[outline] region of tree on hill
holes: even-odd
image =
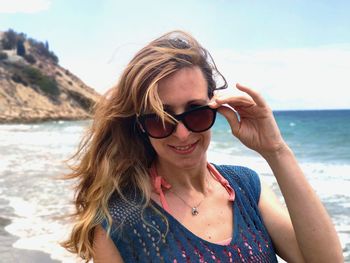
[[[55,53],[49,50],[49,45],[48,41],[42,42],[36,40],[32,38],[28,38],[24,33],[17,33],[12,29],[7,30],[9,31],[5,31],[1,40],[2,48],[6,50],[10,50],[17,49],[17,55],[24,57],[31,54],[35,60],[35,56],[40,56],[51,60],[54,64],[58,64],[59,60]],[[26,41],[29,43],[31,48],[28,50],[26,50],[24,44]],[[32,58],[30,64],[36,63]]]
[[[24,57],[26,54],[25,46],[24,45],[24,41],[22,39],[18,39],[20,40],[17,40],[17,55]]]
[[[41,56],[48,58],[56,64],[58,64],[59,60],[55,53],[49,50],[48,47],[48,42],[44,43],[31,38],[29,38],[28,41],[38,55]]]
[[[16,48],[17,38],[17,34],[14,30],[10,29],[8,31],[4,32],[3,38],[1,40],[2,45],[3,49],[8,50],[10,50]]]

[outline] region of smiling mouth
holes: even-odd
[[[197,145],[198,142],[195,142],[195,143],[182,146],[176,146],[168,145],[174,150],[176,151],[174,152],[181,153],[190,153],[194,150],[196,145]]]

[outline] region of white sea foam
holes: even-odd
[[[350,176],[349,178],[350,170],[350,164],[336,164],[328,163],[306,162],[300,162],[300,165],[306,176],[316,191],[324,198],[337,195],[342,195],[350,197]],[[239,156],[227,154],[226,152],[212,150],[208,152],[208,157],[209,161],[219,164],[230,164],[246,166],[258,172],[259,174],[267,176],[272,176],[273,174],[270,168],[265,160],[257,154],[256,155],[248,156],[241,155]]]
[[[311,185],[320,197],[322,202],[327,203],[330,207],[337,206],[342,209],[341,214],[335,214],[331,215],[340,237],[343,248],[344,246],[350,247],[350,210],[348,209],[350,206],[350,180],[349,176],[350,172],[350,164],[333,164],[310,162],[301,162],[300,165]],[[250,168],[256,171],[268,185],[272,186],[277,184],[272,172],[266,161],[258,155],[252,156],[238,156],[232,155],[215,150],[210,150],[208,153],[208,161],[219,164],[231,164],[245,166]]]
[[[250,168],[256,171],[260,174],[268,175],[272,175],[272,172],[270,168],[264,159],[257,154],[249,156],[239,155],[235,155],[229,154],[226,152],[214,150],[209,150],[208,153],[208,160],[211,162],[218,164],[225,164],[234,165],[245,166]]]
[[[331,198],[337,200],[339,199],[339,196],[344,196],[350,199],[350,180],[349,176],[350,172],[350,164],[338,164],[316,163],[302,163],[301,165],[306,175],[310,181],[315,190],[320,196],[323,199],[327,199]],[[344,205],[348,205],[348,203]]]
[[[61,161],[68,158],[74,151],[84,130],[82,123],[57,122],[57,125],[48,124],[32,125],[0,125],[0,188],[1,198],[9,202],[8,207],[12,208],[14,212],[7,215],[12,222],[6,227],[7,231],[19,237],[14,246],[18,248],[40,250],[51,254],[52,258],[67,262],[77,262],[77,259],[59,246],[58,242],[63,240],[69,232],[71,225],[60,217],[68,214],[72,211],[72,207],[69,203],[73,193],[68,187],[73,183],[52,180],[55,176],[63,174],[65,169]],[[300,163],[306,176],[323,201],[327,203],[335,212],[332,217],[344,247],[350,248],[350,216],[347,212],[350,206],[350,164],[321,163],[304,161]],[[251,151],[248,151],[237,142],[228,141],[213,140],[208,153],[208,161],[219,164],[230,164],[246,166],[254,170],[271,186],[276,186],[276,181],[270,168],[264,159]]]
[[[18,248],[34,250],[39,250],[51,254],[52,258],[68,263],[78,262],[77,258],[69,253],[59,246],[58,241],[66,238],[70,228],[70,225],[59,220],[52,219],[48,213],[48,207],[45,205],[39,205],[35,200],[29,201],[16,197],[14,198],[8,198],[10,205],[14,210],[16,217],[12,218],[12,223],[6,227],[6,230],[14,235],[18,236],[21,238],[13,244],[14,247]],[[339,225],[337,228],[343,247],[350,242],[350,238],[349,233],[350,229],[348,225]],[[260,163],[260,160],[254,160],[254,158],[243,158],[240,160],[247,160],[241,163],[237,161],[241,165],[251,166],[253,164]],[[57,203],[56,206],[51,208],[51,210],[58,210],[60,211],[65,209],[62,203]],[[264,169],[263,170],[267,169],[264,163],[256,166]],[[220,164],[219,161],[213,161]]]
[[[10,224],[5,227],[6,231],[20,238],[12,245],[17,248],[43,251],[50,254],[53,259],[57,259],[63,262],[78,262],[76,258],[61,247],[58,243],[66,238],[71,226],[62,218],[72,212],[72,206],[68,203],[72,198],[72,192],[69,186],[73,183],[55,180],[54,178],[65,173],[65,169],[62,162],[70,156],[78,143],[84,125],[78,124],[65,127],[66,123],[62,121],[58,126],[51,123],[36,125],[0,125],[0,185],[1,199],[5,201],[5,207],[0,207],[1,215],[11,220]]]
[[[10,220],[12,221],[10,225],[6,226],[5,230],[16,236],[20,237],[13,245],[14,247],[22,249],[37,250],[51,254],[52,259],[56,259],[68,263],[78,262],[75,256],[68,252],[59,245],[59,241],[63,241],[68,235],[71,226],[66,221],[55,218],[49,213],[57,214],[66,208],[62,204],[58,204],[54,207],[47,207],[46,205],[38,204],[35,199],[30,201],[17,197],[13,197],[11,198],[7,198],[9,204],[14,210],[15,216]],[[66,209],[67,213],[70,209]]]

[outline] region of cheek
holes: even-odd
[[[209,146],[211,139],[211,135],[212,135],[210,130],[207,130],[209,131],[204,132],[203,136],[204,138],[204,142],[207,147]]]
[[[159,139],[149,138],[149,140],[151,144],[151,145],[156,152],[156,154],[158,154],[162,151],[162,147],[163,149],[165,144],[163,143],[163,139]]]

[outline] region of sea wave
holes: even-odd
[[[64,182],[56,177],[67,172],[67,168],[63,165],[62,161],[67,159],[73,153],[88,122],[65,122],[28,125],[0,125],[0,215],[11,223],[5,227],[8,232],[19,237],[13,246],[18,248],[44,251],[52,255],[52,258],[66,262],[77,262],[76,257],[67,252],[59,246],[58,242],[63,240],[68,234],[72,224],[63,217],[71,213],[73,208],[70,203],[73,193],[71,189],[72,182]],[[350,163],[315,162],[310,159],[301,159],[300,164],[306,176],[328,210],[336,227],[345,250],[350,251],[350,191]],[[238,141],[226,140],[225,134],[216,133],[208,152],[208,161],[219,164],[229,164],[246,166],[256,171],[274,190],[278,191],[277,183],[270,168],[264,159],[256,153],[245,148]]]
[[[350,180],[349,176],[350,172],[350,164],[345,164],[325,163],[304,161],[299,163],[302,169],[309,182],[318,195],[330,214],[333,222],[338,232],[344,251],[350,251],[350,190]],[[269,185],[276,193],[281,201],[283,202],[283,198],[281,193],[279,190],[277,182],[270,167],[264,159],[258,155],[248,155],[250,156],[228,154],[225,152],[211,149],[208,153],[208,161],[218,164],[225,164],[245,166],[254,170],[260,175],[261,179]]]

